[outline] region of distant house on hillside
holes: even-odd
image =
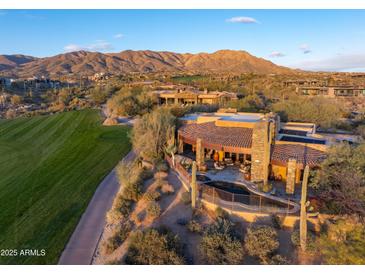
[[[305,86],[297,87],[296,92],[300,95],[318,96],[318,95],[335,98],[336,97],[355,97],[364,96],[365,98],[365,86],[353,86],[347,85],[345,86],[325,86],[321,87],[317,86]]]
[[[194,89],[187,89],[189,90],[181,89],[175,90],[169,90],[155,91],[159,104],[168,104],[166,105],[175,104],[183,105],[204,104],[210,104],[208,105],[216,104],[225,103],[232,100],[236,100],[237,96],[235,93],[223,91],[222,92],[218,91],[208,91],[206,90],[202,91]]]

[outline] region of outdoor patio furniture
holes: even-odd
[[[233,166],[234,164],[232,159],[230,158],[225,158],[224,161],[228,166]]]
[[[214,164],[214,168],[218,170],[223,170],[225,167],[224,166],[219,164],[220,163],[215,162]]]

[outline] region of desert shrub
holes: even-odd
[[[270,258],[278,248],[279,246],[278,236],[276,230],[269,226],[262,225],[258,226],[252,226],[248,228],[245,238],[245,248],[250,256],[254,256],[259,258],[262,263],[267,264]]]
[[[269,258],[268,264],[273,265],[289,265],[290,263],[290,261],[285,257],[281,255],[277,254],[277,255],[272,256],[274,257]]]
[[[277,229],[282,229],[282,221],[280,217],[281,216],[275,215],[277,214],[272,214],[271,216],[271,220],[274,228]]]
[[[104,249],[105,254],[110,254],[116,250],[121,244],[119,240],[119,239],[118,235],[113,235],[105,242],[103,247]]]
[[[198,222],[196,220],[192,220],[188,222],[186,226],[189,231],[192,232],[197,233],[201,233],[202,231],[202,225]]]
[[[130,233],[132,229],[132,224],[129,220],[117,226],[114,231],[112,236],[105,242],[104,249],[106,254],[110,254],[111,253],[115,250],[123,243]]]
[[[211,264],[238,264],[242,263],[244,253],[243,252],[243,247],[240,241],[236,236],[234,232],[232,223],[228,219],[219,218],[216,222],[209,226],[205,231],[199,246],[199,250],[202,257],[206,263]]]
[[[112,260],[109,260],[104,263],[104,265],[120,265],[120,261],[116,259]]]
[[[129,199],[128,201],[124,196],[121,196],[117,201],[116,205],[116,209],[120,211],[123,217],[128,217],[131,211],[132,203]]]
[[[166,180],[162,179],[155,179],[155,184],[154,182],[156,189],[157,190],[161,190],[163,185],[168,184],[168,182]]]
[[[117,173],[118,179],[120,183],[123,187],[123,196],[126,200],[130,200],[135,202],[139,200],[142,194],[142,185],[143,181],[141,178],[141,174],[145,171],[138,167],[136,162],[123,162],[117,166]]]
[[[250,112],[260,112],[266,110],[267,106],[267,101],[265,97],[261,95],[255,94],[251,95],[248,95],[242,99],[230,101],[228,104],[229,107],[235,108],[239,111]]]
[[[106,222],[109,223],[115,223],[120,222],[123,218],[122,214],[117,210],[116,210],[113,208],[107,212],[106,217]]]
[[[123,195],[125,199],[130,200],[136,202],[139,200],[142,194],[142,188],[140,180],[135,182],[131,182],[127,183],[126,184],[123,190]]]
[[[147,206],[146,210],[147,214],[147,216],[153,219],[159,217],[161,213],[161,209],[159,204],[156,202],[150,202]]]
[[[136,231],[131,237],[131,241],[127,253],[125,262],[128,264],[143,265],[173,265],[184,264],[184,259],[182,255],[182,246],[178,237],[170,232],[163,233],[158,231],[154,229],[149,229],[145,231]]]
[[[174,187],[170,184],[166,183],[162,185],[161,189],[162,193],[169,194],[175,193],[174,192]]]
[[[365,125],[360,125],[356,128],[355,133],[358,134],[364,141],[365,139]]]
[[[327,232],[321,234],[318,241],[318,247],[325,264],[341,264],[350,265],[354,264],[365,265],[365,224],[353,217],[346,217],[328,224]]]
[[[91,99],[94,103],[99,105],[105,102],[108,97],[115,90],[109,87],[108,87],[96,86],[98,87],[91,88],[89,91],[90,97]]]
[[[8,109],[5,114],[5,118],[8,119],[12,119],[16,117],[16,111],[13,109]]]
[[[148,192],[144,194],[144,199],[145,199],[150,202],[159,200],[161,196],[161,194],[157,191],[148,191]]]
[[[143,181],[153,178],[153,173],[152,171],[147,169],[143,169],[141,172],[140,177]]]
[[[307,231],[307,239],[306,250],[309,252],[314,252],[316,249],[316,241],[315,236],[311,231]],[[297,229],[293,231],[291,235],[291,241],[293,245],[293,246],[298,247],[300,246],[300,231]]]
[[[185,204],[189,204],[191,201],[191,194],[189,192],[185,192],[183,193],[182,193],[181,197],[181,201]]]
[[[123,218],[125,218],[129,216],[131,209],[132,205],[131,201],[124,198],[122,194],[118,194],[113,203],[111,210],[108,211],[106,218],[108,223],[112,223],[121,222]]]
[[[156,170],[159,172],[168,172],[169,168],[166,162],[165,161],[161,161],[157,163],[156,166]]]

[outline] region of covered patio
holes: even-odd
[[[209,170],[223,170],[229,167],[235,167],[236,170],[240,170],[244,176],[246,180],[250,180],[251,154],[252,128],[245,128],[219,127],[215,126],[214,122],[207,122],[209,123],[195,124],[187,124],[182,126],[178,132],[178,153],[183,154],[197,161],[198,169],[202,172],[206,172]]]

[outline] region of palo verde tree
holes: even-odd
[[[365,216],[365,144],[357,146],[352,146],[348,144],[342,144],[331,147],[327,154],[327,158],[323,161],[319,170],[315,172],[314,176],[311,181],[310,185],[317,193],[323,202],[322,211],[335,214],[349,214],[356,213]]]
[[[171,132],[175,131],[175,126],[176,120],[175,116],[171,114],[170,109],[161,107],[163,108],[158,108],[151,112],[144,115],[138,120],[134,126],[132,133],[132,138],[133,148],[144,158],[153,161],[155,161],[162,158],[165,151],[166,146],[168,142],[171,137]]]

